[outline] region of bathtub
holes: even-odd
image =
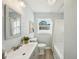
[[[58,46],[54,46],[54,50],[53,55],[54,55],[54,59],[64,59],[64,53],[63,50],[65,49],[61,49],[63,48],[61,45],[61,48],[56,47]]]

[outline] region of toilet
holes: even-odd
[[[38,45],[39,51],[39,55],[44,55],[45,54],[45,50],[46,44],[43,43],[39,43]]]

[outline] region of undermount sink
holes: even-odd
[[[31,37],[30,42],[37,42],[37,38],[32,38]]]
[[[18,49],[14,51],[9,52],[7,55],[6,59],[29,59],[31,55],[35,49],[38,43],[36,42],[32,43],[34,42],[23,45]]]

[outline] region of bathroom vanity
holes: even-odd
[[[38,59],[38,49],[37,44],[39,43],[35,42],[32,42],[21,46],[20,48],[15,51],[13,51],[13,50],[8,53],[6,57],[6,59]]]

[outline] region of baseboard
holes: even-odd
[[[45,47],[45,49],[53,49],[50,47]]]

